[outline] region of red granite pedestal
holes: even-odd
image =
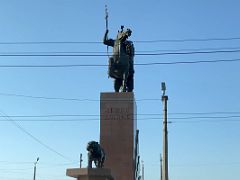
[[[101,93],[100,102],[100,144],[104,149],[106,154],[106,158],[105,162],[104,167],[111,169],[112,174],[115,180],[134,180],[135,168],[135,147],[136,123],[136,105],[133,93],[130,92],[126,93]]]

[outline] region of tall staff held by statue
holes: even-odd
[[[105,19],[106,31],[108,30],[108,12],[107,5],[105,5]],[[108,53],[108,45],[107,47],[107,55]]]

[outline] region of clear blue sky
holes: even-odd
[[[159,0],[137,1],[50,0],[33,1],[29,0],[0,0],[0,54],[44,54],[56,52],[90,52],[86,54],[106,52],[106,46],[100,43],[38,44],[5,44],[8,42],[101,42],[105,31],[104,7],[107,3],[109,10],[109,36],[114,38],[121,25],[131,28],[133,32],[131,38],[134,42],[137,53],[187,52],[198,51],[217,51],[221,50],[230,51],[240,49],[240,13],[239,9],[240,3],[236,0],[166,1]],[[25,180],[32,179],[33,173],[33,162],[40,156],[37,172],[37,180],[44,180],[50,179],[59,180],[71,180],[64,175],[67,168],[78,167],[79,154],[83,152],[84,158],[83,166],[86,166],[86,143],[91,140],[99,140],[99,102],[100,92],[106,92],[113,91],[112,80],[107,78],[107,67],[37,68],[15,68],[2,66],[27,65],[107,64],[107,57],[10,57],[0,56],[0,180]],[[239,69],[240,61],[228,62],[140,66],[135,66],[135,95],[137,100],[138,114],[138,128],[140,132],[140,154],[145,166],[145,180],[159,180],[159,157],[162,150],[162,109],[160,85],[164,80],[167,86],[169,121],[173,121],[169,126],[169,176],[171,180],[209,180],[216,179],[220,180],[239,179],[240,157],[239,130],[240,124],[240,88],[239,81],[240,73]],[[135,63],[139,63],[226,60],[239,59],[240,52],[228,52],[222,53],[216,52],[204,54],[135,56]],[[63,117],[19,118],[6,116],[38,116],[41,115],[93,115],[81,117]],[[190,40],[204,39],[207,41],[162,41],[153,43],[142,43],[138,41],[159,40]],[[86,100],[82,101],[57,99],[42,99],[33,97],[42,97]],[[42,120],[69,120],[51,122]],[[229,40],[210,40],[215,38],[221,38]],[[35,138],[41,141],[45,146],[37,142]],[[26,122],[18,120],[33,120]]]

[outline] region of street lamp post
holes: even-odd
[[[36,161],[35,163],[34,161],[34,173],[33,180],[35,180],[36,176],[36,167],[38,160],[39,162],[39,156]]]
[[[168,96],[165,95],[166,89],[166,87],[165,82],[162,82],[162,94],[163,110],[163,150],[162,167],[162,180],[168,180],[168,138],[167,121],[167,104]]]

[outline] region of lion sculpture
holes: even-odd
[[[92,161],[94,161],[96,168],[102,168],[104,166],[105,154],[104,150],[103,149],[98,142],[94,141],[90,141],[87,145],[88,157],[88,168],[92,168]]]

